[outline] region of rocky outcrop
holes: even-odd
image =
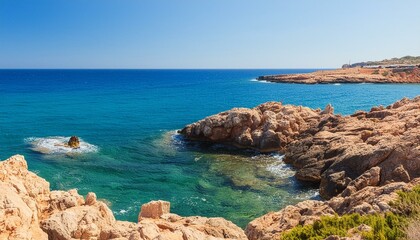
[[[420,177],[420,96],[412,100],[405,98],[387,107],[374,107],[368,112],[359,111],[350,116],[331,116],[323,121],[315,128],[300,135],[298,139],[287,146],[284,160],[298,168],[296,177],[302,180],[320,183],[320,193],[323,198],[329,199],[339,194],[347,188],[348,195],[366,186],[381,186],[391,182],[408,182],[414,178]]]
[[[303,74],[290,74],[266,76],[259,76],[257,80],[281,83],[317,84],[342,83],[420,83],[420,67],[409,68],[379,68],[375,69],[363,68],[351,68],[331,70],[324,70]]]
[[[26,162],[22,156],[16,155],[0,163],[0,239],[20,240],[39,239],[132,239],[177,239],[181,240],[192,239],[247,239],[242,229],[222,218],[184,217],[169,213],[169,202],[155,201],[145,205],[142,209],[143,214],[140,214],[138,223],[115,220],[112,212],[105,203],[96,199],[96,194],[89,192],[85,198],[78,194],[77,190],[61,191],[50,191],[48,182],[28,170]]]
[[[300,180],[320,184],[320,195],[327,200],[339,194],[348,187],[348,194],[367,186],[382,186],[391,182],[408,182],[412,179],[420,176],[420,95],[412,100],[405,98],[387,107],[373,107],[369,112],[359,111],[350,116],[334,115],[332,106],[328,105],[323,111],[271,102],[263,104],[253,109],[237,108],[211,116],[185,127],[181,132],[187,139],[229,143],[242,147],[254,148],[263,151],[279,151],[285,153],[284,161],[297,167],[296,178]]]
[[[321,216],[331,216],[336,214],[340,215],[344,214],[357,213],[363,214],[382,213],[389,211],[394,211],[390,204],[393,201],[397,199],[398,195],[396,192],[399,190],[407,191],[420,183],[420,178],[416,178],[409,183],[401,182],[389,183],[381,187],[367,186],[349,195],[345,192],[327,201],[321,201],[309,200],[301,202],[293,206],[289,206],[277,212],[271,212],[250,222],[246,228],[245,232],[250,240],[260,240],[279,239],[282,233],[296,226],[311,224],[320,219]]]
[[[69,147],[74,148],[79,148],[80,146],[80,142],[78,137],[76,136],[71,136],[67,144]]]
[[[327,117],[333,113],[333,109],[329,104],[324,111],[319,110],[313,110],[309,108],[300,106],[284,105],[278,102],[269,102],[260,105],[252,109],[244,108],[237,108],[211,116],[192,124],[188,125],[179,132],[187,138],[187,139],[205,141],[219,142],[231,144],[239,147],[256,149],[263,152],[274,151],[285,151],[286,146],[297,138],[301,133],[317,126],[322,119]]]

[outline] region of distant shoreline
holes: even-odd
[[[418,65],[413,67],[409,67],[403,68],[399,67],[385,68],[380,67],[376,68],[364,68],[360,67],[354,68],[347,68],[332,70],[320,70],[312,73],[298,74],[289,74],[275,75],[259,76],[256,80],[278,83],[316,84],[324,84],[347,83],[380,83],[384,84],[389,83],[420,83],[420,69]]]

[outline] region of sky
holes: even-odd
[[[143,69],[178,68],[334,68],[346,63],[406,56],[420,56],[420,1],[416,0],[363,0],[342,1],[338,0],[293,0],[288,1],[270,0],[90,0],[0,0],[0,68],[128,68]]]

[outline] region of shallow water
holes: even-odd
[[[281,73],[308,72],[312,70],[0,70],[0,158],[4,159],[16,153],[25,155],[30,169],[50,181],[52,189],[63,189],[78,188],[81,195],[94,190],[98,197],[107,200],[118,219],[135,221],[141,205],[151,200],[161,199],[171,201],[172,212],[185,215],[222,216],[244,227],[252,219],[266,213],[307,198],[317,198],[316,189],[296,182],[293,177],[294,170],[281,162],[281,154],[259,154],[255,152],[225,148],[225,146],[185,142],[175,131],[190,123],[209,115],[235,107],[252,107],[267,101],[277,101],[323,109],[328,103],[332,103],[338,113],[349,114],[357,110],[368,110],[374,105],[387,105],[405,96],[412,97],[420,94],[420,85],[369,84],[313,85],[263,83],[252,80],[260,75]],[[54,148],[54,141],[64,141],[73,134],[82,138],[87,147],[83,151],[70,154],[59,148]],[[48,155],[34,150],[36,146],[52,148]],[[37,146],[32,145],[34,138],[39,142]]]

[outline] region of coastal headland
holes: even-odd
[[[341,69],[329,70],[320,70],[315,72],[302,74],[290,74],[261,76],[256,80],[280,83],[318,84],[349,83],[420,83],[420,57],[405,57],[392,60],[384,60],[376,62],[365,62],[353,64],[345,64]]]

